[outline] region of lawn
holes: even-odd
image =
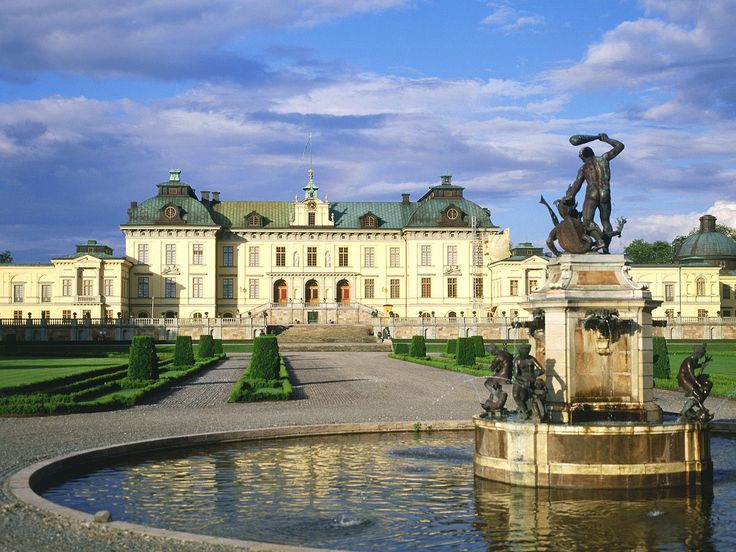
[[[0,358],[0,389],[34,383],[49,381],[68,376],[80,374],[101,368],[116,366],[127,363],[127,355],[123,357],[84,358],[8,357]]]
[[[706,353],[713,358],[706,366],[704,371],[709,374],[714,385],[711,395],[736,398],[736,344],[732,342],[706,342]],[[678,390],[677,375],[680,365],[685,358],[691,354],[694,342],[677,342],[667,341],[671,377],[667,379],[655,378],[655,386],[665,389]]]

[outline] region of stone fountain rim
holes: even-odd
[[[198,446],[259,440],[341,435],[349,434],[396,433],[416,431],[416,421],[326,424],[261,428],[244,430],[189,434],[140,440],[77,451],[38,462],[24,468],[12,475],[9,480],[9,489],[17,499],[46,513],[59,516],[84,524],[94,523],[94,515],[60,505],[44,498],[34,490],[48,480],[78,471],[81,464],[97,464],[137,455],[143,452],[157,452]],[[281,550],[291,552],[302,551],[323,552],[330,549],[298,546],[213,536],[160,528],[123,521],[113,521],[101,525],[110,528],[143,536],[207,544],[236,546],[252,550]],[[426,427],[431,425],[432,431],[447,431],[470,430],[474,429],[473,420],[439,420],[420,422]]]

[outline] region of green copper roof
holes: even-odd
[[[245,217],[252,213],[256,212],[263,217],[263,228],[288,228],[294,215],[294,203],[287,201],[224,201],[213,205],[214,216],[218,223],[227,228],[240,228],[247,227]]]
[[[185,221],[187,225],[212,226],[217,225],[209,210],[203,203],[196,199],[188,196],[157,196],[146,200],[137,206],[128,210],[129,218],[127,225],[150,225],[155,224],[161,216],[161,211],[166,205],[171,204],[178,206],[182,209],[182,217]]]
[[[473,202],[463,198],[435,198],[417,204],[414,211],[406,222],[404,226],[414,227],[437,226],[441,218],[442,214],[451,204],[457,207],[461,212],[462,221],[468,226],[470,226],[472,217],[475,217],[477,227],[492,227],[494,226],[487,211]]]
[[[677,254],[678,259],[684,260],[691,258],[714,259],[736,258],[736,241],[721,233],[717,232],[699,232],[687,238],[680,247]]]

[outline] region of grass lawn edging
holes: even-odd
[[[392,353],[389,353],[389,358],[405,361],[451,371],[463,373],[474,376],[490,376],[489,370],[485,365],[475,363],[475,367],[457,365],[454,359],[434,358],[426,358],[414,357]]]

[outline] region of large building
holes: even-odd
[[[460,317],[491,319],[530,316],[520,305],[529,293],[544,282],[548,260],[541,249],[525,243],[511,249],[509,233],[492,223],[489,211],[463,196],[465,190],[446,175],[415,202],[406,193],[396,202],[331,202],[320,196],[310,168],[306,185],[293,201],[232,201],[215,192],[199,192],[180,179],[180,171],[171,170],[168,180],[156,186],[155,195],[141,202],[131,202],[127,221],[120,226],[125,238],[125,256],[114,256],[111,248],[93,241],[78,245],[74,254],[53,258],[48,265],[0,265],[0,319],[150,319],[250,319],[268,314],[268,323],[340,323],[382,317],[449,319]],[[677,265],[635,265],[629,272],[634,279],[647,284],[662,305],[653,314],[662,317],[730,317],[736,313],[736,242],[715,231],[715,217],[702,216],[700,231],[686,240],[679,249]]]

